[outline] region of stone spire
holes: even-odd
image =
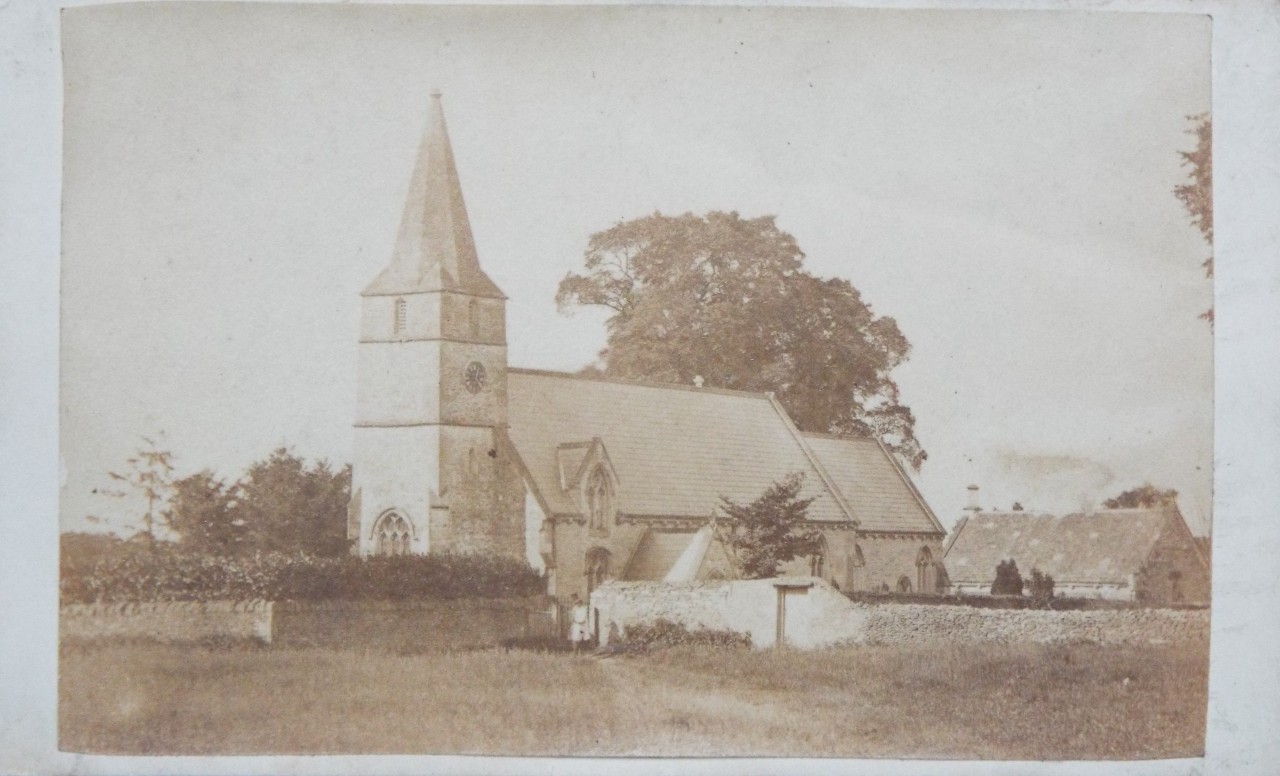
[[[440,91],[432,91],[428,123],[419,148],[391,262],[365,290],[364,295],[398,294],[431,291],[456,291],[485,297],[504,298],[502,293],[480,268],[444,117]]]

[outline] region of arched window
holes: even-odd
[[[931,551],[926,545],[920,549],[916,561],[917,573],[916,588],[923,593],[932,593],[937,591],[937,574]]]
[[[393,327],[394,333],[398,335],[405,332],[407,325],[407,302],[402,298],[396,298],[394,305],[394,312]]]
[[[905,574],[899,578],[897,585],[897,592],[902,593],[912,593],[912,585],[910,579]]]
[[[613,489],[608,475],[603,466],[596,466],[588,478],[585,491],[588,515],[588,527],[593,530],[605,530],[613,516],[614,504]]]
[[[855,544],[847,564],[846,589],[850,591],[861,591],[865,589],[865,560],[860,545]]]
[[[473,299],[469,301],[468,310],[468,326],[471,339],[479,339],[480,333],[480,328],[479,305],[477,300]]]
[[[373,535],[375,542],[375,554],[383,556],[396,556],[409,554],[411,545],[411,529],[409,523],[399,514],[395,512],[389,512],[380,518],[374,526]]]
[[[824,574],[828,548],[826,538],[820,536],[817,548],[812,556],[810,556],[810,575],[816,577],[822,578]]]
[[[609,570],[610,553],[602,547],[596,547],[588,551],[585,560],[585,573],[588,601],[592,592],[602,584],[608,578]]]
[[[1170,603],[1182,603],[1184,596],[1182,581],[1182,575],[1179,571],[1175,570],[1170,572],[1169,576],[1170,590]]]

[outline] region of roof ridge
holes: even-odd
[[[736,396],[768,400],[771,394],[767,392],[757,392],[715,387],[699,387],[677,383],[669,383],[612,377],[598,377],[556,370],[516,367],[508,367],[507,372],[513,373],[548,377],[565,378],[591,382],[606,383],[660,389],[671,389],[698,393]]]
[[[879,441],[870,436],[865,436],[819,432],[799,431],[804,436],[810,438],[823,439],[835,441],[874,442]]]
[[[1061,520],[1070,517],[1097,518],[1095,517],[1118,516],[1125,514],[1138,514],[1167,515],[1178,510],[1174,507],[1154,507],[1146,508],[1099,509],[1088,511],[1074,511],[1062,513],[1042,512],[1031,510],[980,510],[977,515],[992,517],[998,516],[1003,517],[1035,517]]]

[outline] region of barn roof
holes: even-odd
[[[767,486],[795,471],[806,475],[802,496],[816,496],[808,512],[811,520],[848,522],[853,519],[838,490],[778,403],[770,395],[715,389],[588,378],[562,373],[510,368],[508,375],[508,433],[544,506],[553,514],[577,514],[571,493],[562,486],[558,451],[566,444],[599,438],[617,475],[617,509],[626,515],[707,518],[723,496],[743,504],[758,498]]]
[[[1122,583],[1139,570],[1163,531],[1176,528],[1190,538],[1184,524],[1178,525],[1182,518],[1176,507],[1148,509],[1124,509],[1072,514],[1060,517],[1045,514],[1033,515],[1024,512],[980,513],[965,518],[956,527],[946,550],[945,563],[951,581],[988,584],[994,581],[996,565],[1012,558],[1025,578],[1034,567],[1050,575],[1058,582]]]
[[[877,439],[841,437],[805,433],[804,437],[845,498],[863,531],[946,533],[944,529],[913,485],[905,472],[889,451]]]

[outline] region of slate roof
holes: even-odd
[[[1139,570],[1162,531],[1167,529],[1183,531],[1185,527],[1170,521],[1182,521],[1180,513],[1174,508],[1108,510],[1057,517],[1050,515],[1032,515],[1024,512],[980,513],[968,517],[958,524],[946,550],[945,563],[951,581],[988,584],[994,581],[996,565],[1002,561],[1013,558],[1025,580],[1033,567],[1054,577],[1056,582],[1122,583]]]
[[[802,496],[818,496],[809,509],[810,519],[822,521],[850,521],[840,494],[826,484],[825,475],[780,406],[768,395],[715,389],[586,378],[568,374],[511,368],[508,372],[508,433],[533,482],[537,497],[551,514],[576,514],[578,509],[561,485],[557,450],[565,444],[599,437],[618,477],[617,509],[627,515],[707,518],[722,495],[742,504],[754,500],[772,483],[797,470],[807,475]]]
[[[676,562],[689,546],[697,533],[690,531],[660,531],[651,529],[646,531],[639,543],[633,556],[623,574],[624,579],[638,581],[662,581],[668,574]]]
[[[863,531],[945,533],[945,530],[920,496],[899,464],[880,442],[873,439],[807,434],[803,436],[845,498]]]

